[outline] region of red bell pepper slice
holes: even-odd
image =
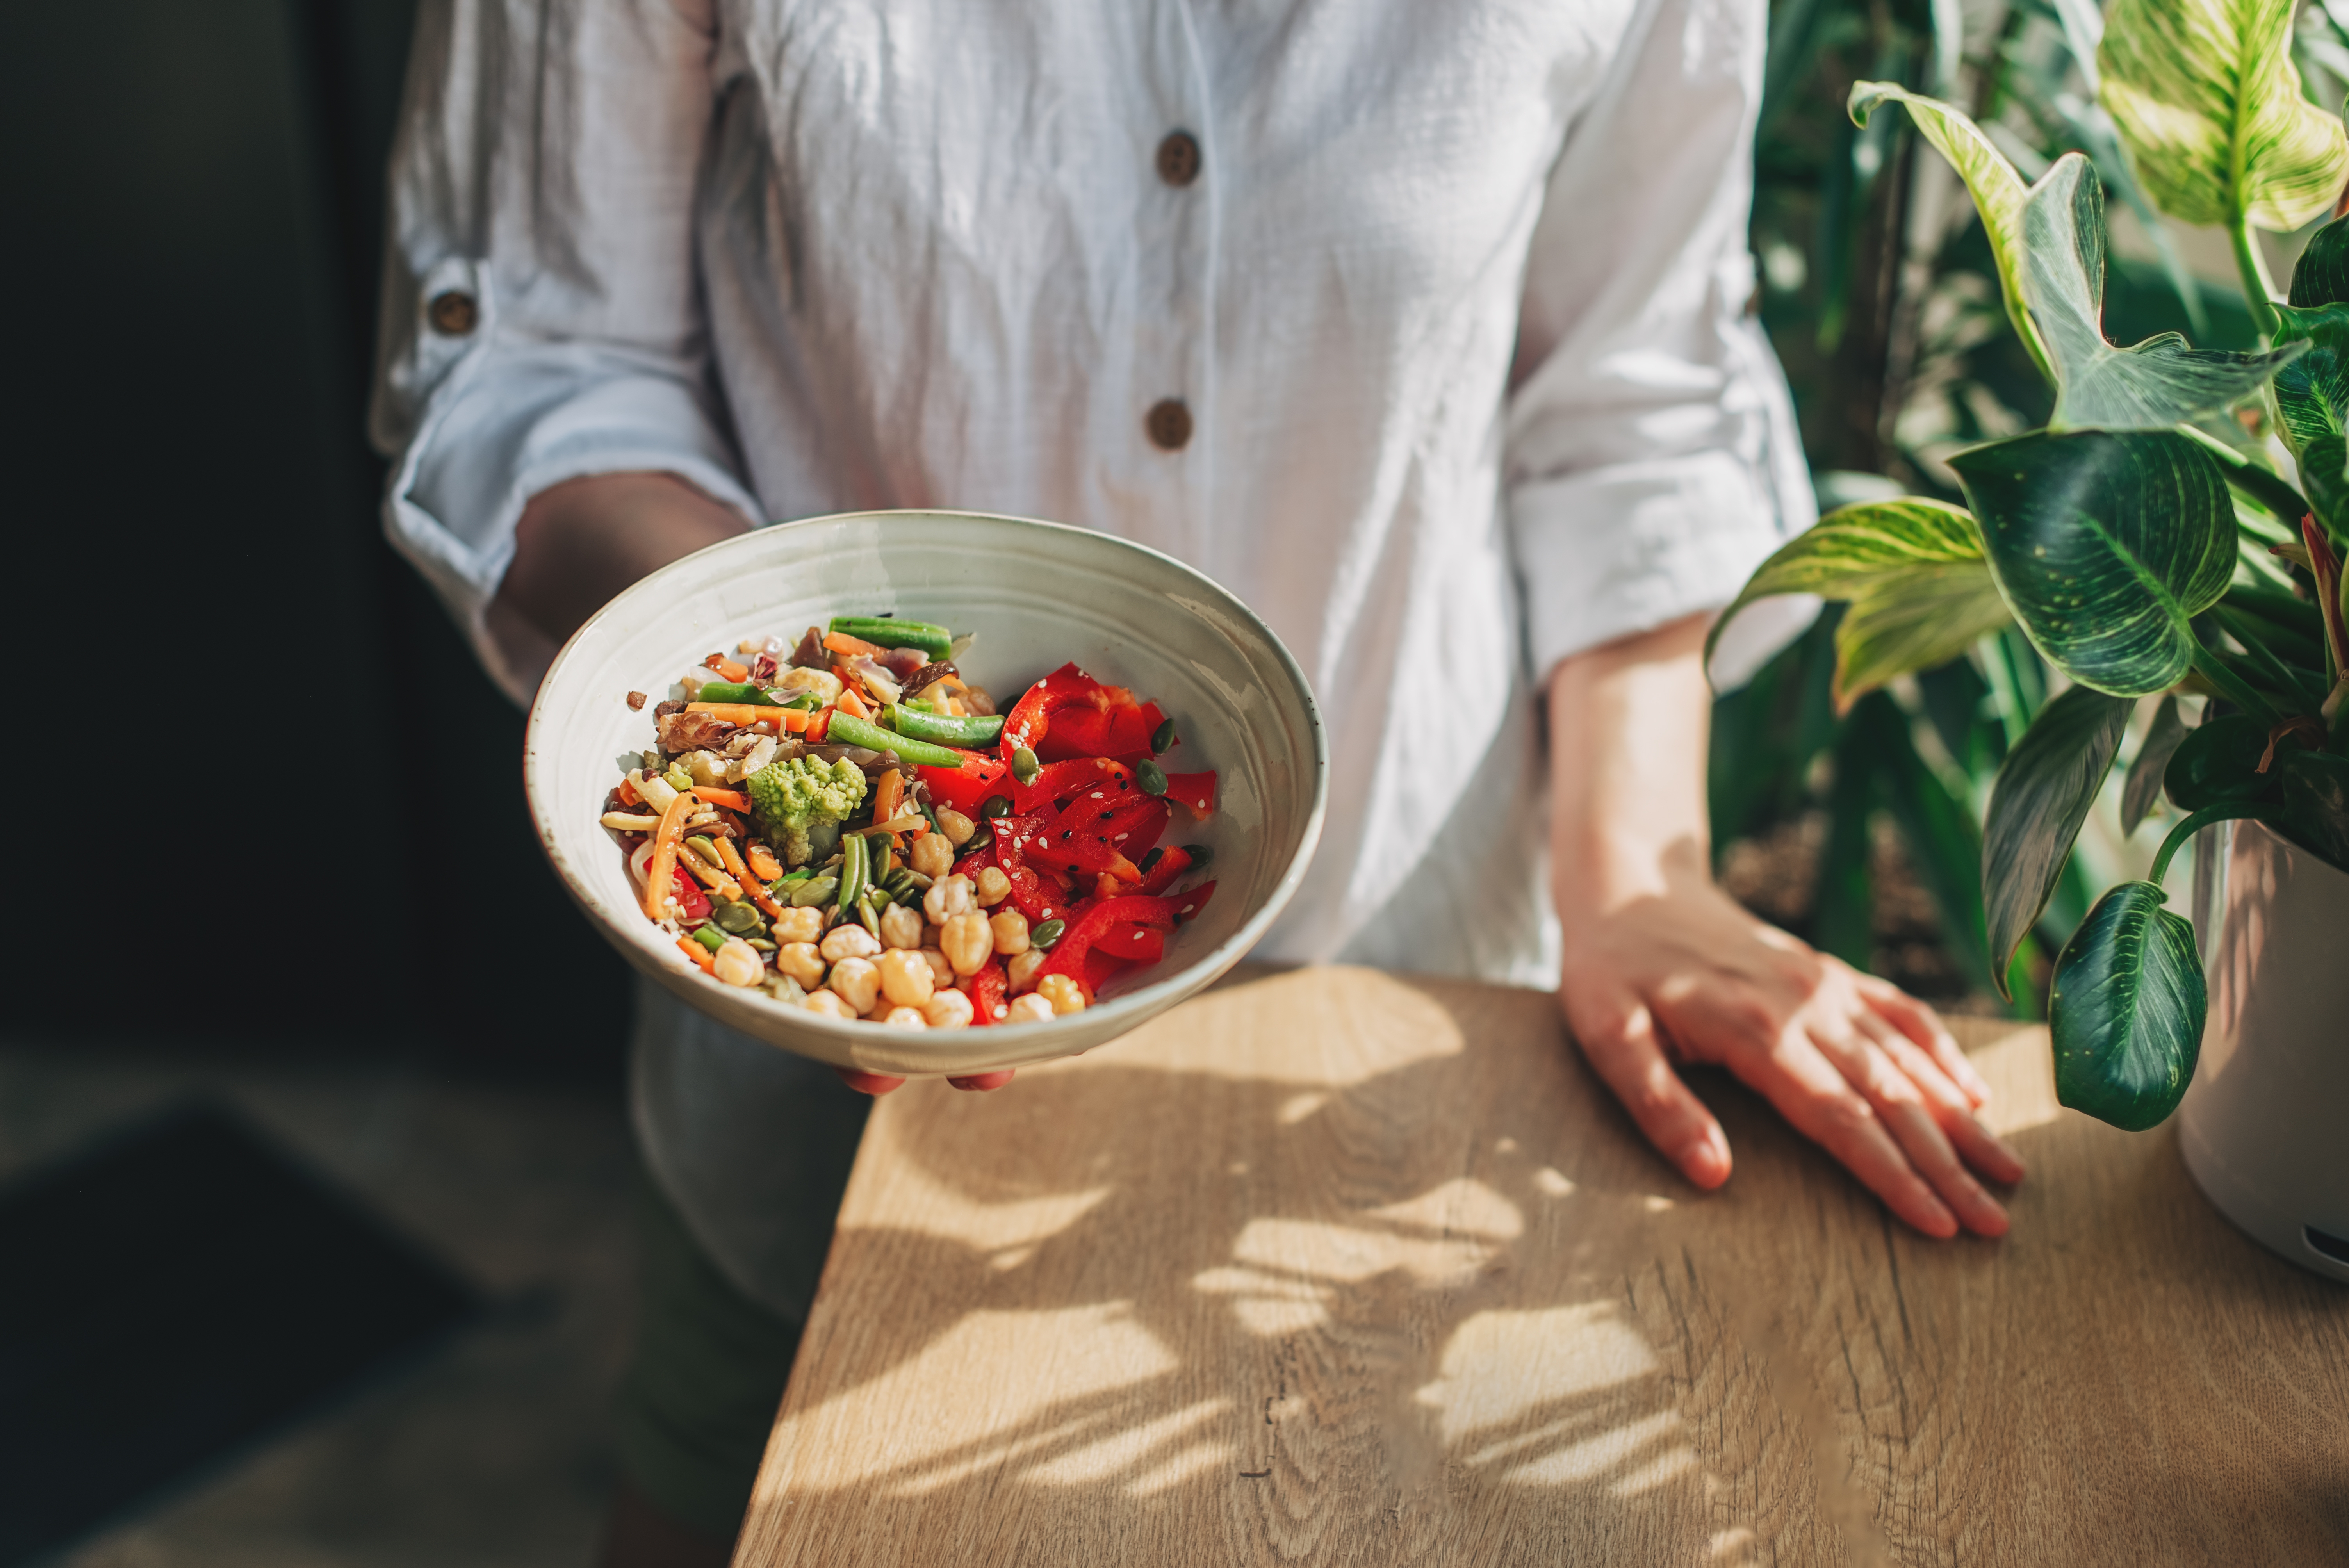
[[[986,799],[997,796],[1013,799],[1016,790],[1007,764],[998,758],[972,753],[958,769],[930,766],[917,767],[916,773],[927,785],[933,804],[947,807],[978,820]]]
[[[998,1009],[1007,1006],[1008,979],[1006,969],[999,958],[990,957],[986,965],[964,981],[964,989],[973,1004],[974,1015],[973,1026],[989,1026],[1001,1021]]]
[[[997,820],[994,825],[995,841],[991,851],[997,865],[1004,872],[1010,883],[1009,901],[1034,924],[1066,915],[1058,887],[1047,882],[1025,862],[1028,851],[1036,842],[1042,825],[1040,818],[1011,816]]]
[[[1086,962],[1095,944],[1115,929],[1139,925],[1167,931],[1177,922],[1176,900],[1129,895],[1093,903],[1081,915],[1071,920],[1040,971],[1040,976],[1060,973],[1081,981],[1086,978]],[[1194,893],[1179,902],[1189,903],[1201,903]]]
[[[1215,810],[1217,778],[1214,769],[1192,773],[1167,775],[1168,789],[1166,798],[1186,807],[1195,820],[1204,820]]]
[[[1146,871],[1136,892],[1145,895],[1163,896],[1175,881],[1193,867],[1194,858],[1185,847],[1176,846],[1165,849],[1155,862]]]
[[[1092,950],[1094,955],[1104,955],[1132,963],[1154,964],[1164,957],[1165,934],[1155,927],[1141,924],[1113,926],[1095,942]]]
[[[1129,799],[1108,806],[1082,797],[1068,810],[1045,820],[1039,842],[1026,852],[1033,861],[1092,876],[1109,872],[1126,883],[1139,883],[1143,877],[1129,854],[1145,852],[1163,835],[1171,813],[1166,802],[1137,792]]]
[[[680,868],[674,872],[676,894],[679,908],[680,922],[688,923],[706,920],[709,915],[713,907],[700,885]]]
[[[1143,793],[1128,768],[1110,758],[1070,758],[1046,765],[1026,784],[1014,786],[1013,807],[1015,814],[1050,816],[1066,810],[1088,794],[1098,792],[1104,799]]]
[[[1165,717],[1154,703],[1139,702],[1128,689],[1098,682],[1071,662],[1040,680],[1013,706],[1000,737],[1001,754],[1008,758],[1018,748],[1028,748],[1044,762],[1098,757],[1137,758],[1150,755],[1150,743]]]

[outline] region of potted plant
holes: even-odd
[[[2101,185],[2085,158],[2067,153],[2031,184],[1960,109],[1885,82],[1853,88],[1853,119],[1899,101],[1967,183],[1994,255],[2009,322],[2055,394],[2044,428],[1968,449],[1950,459],[1967,507],[1916,497],[1837,510],[1763,564],[1725,616],[1768,594],[1811,593],[1847,604],[1836,633],[1838,703],[1960,655],[1983,635],[2014,624],[2070,686],[2046,705],[1999,769],[1983,830],[1982,900],[1992,983],[2005,995],[2009,963],[2048,902],[2139,704],[2155,705],[2124,789],[2124,825],[2132,830],[2164,792],[2178,813],[2147,877],[2106,890],[2064,946],[2051,977],[2049,1013],[2062,1102],[2129,1130],[2154,1127],[2188,1098],[2211,1013],[2202,956],[2215,959],[2219,1003],[2204,1078],[2184,1117],[2187,1158],[2208,1194],[2252,1235],[2313,1269],[2349,1277],[2349,1047],[2337,1021],[2349,1005],[2349,962],[2327,959],[2349,936],[2349,643],[2341,562],[2349,541],[2349,218],[2319,231],[2293,272],[2288,302],[2275,300],[2253,229],[2293,230],[2333,208],[2349,170],[2343,122],[2304,100],[2288,49],[2292,0],[2115,0],[2097,51],[2101,98],[2146,193],[2173,217],[2228,231],[2262,349],[2199,351],[2174,332],[2122,348],[2101,331],[2106,238]],[[2168,905],[2161,882],[2178,847],[2217,824],[2239,824],[2229,877],[2222,832],[2198,862],[2206,939]],[[2179,698],[2202,698],[2202,723],[2187,727]]]

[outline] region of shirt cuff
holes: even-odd
[[[559,482],[601,473],[664,470],[685,480],[759,525],[763,511],[738,478],[715,418],[698,390],[650,366],[621,365],[575,346],[550,346],[496,356],[478,353],[440,387],[388,484],[384,521],[391,543],[424,574],[464,632],[485,668],[508,697],[526,706],[556,649],[510,617],[492,617],[489,607],[512,558],[516,523],[530,498]]]
[[[1509,520],[1524,585],[1530,668],[1540,684],[1564,658],[1622,636],[1650,630],[1731,602],[1757,566],[1783,542],[1777,503],[1764,491],[1752,467],[1725,451],[1623,465],[1521,483],[1508,497]]]

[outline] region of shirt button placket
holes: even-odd
[[[1178,191],[1187,189],[1198,179],[1202,169],[1202,150],[1195,135],[1180,129],[1169,132],[1158,144],[1154,159],[1155,172],[1164,184]],[[1144,417],[1144,428],[1153,444],[1164,451],[1174,452],[1185,448],[1191,438],[1195,422],[1184,398],[1169,397],[1154,403]]]

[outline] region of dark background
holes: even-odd
[[[11,588],[5,645],[20,747],[16,797],[31,830],[6,908],[12,965],[0,1026],[15,1037],[211,1038],[262,1049],[417,1050],[492,1068],[616,1072],[628,1015],[626,972],[544,870],[520,793],[521,715],[487,681],[429,590],[382,541],[377,512],[383,469],[363,438],[382,243],[382,183],[415,0],[16,0],[0,9],[0,299],[9,303],[1,418]]]

